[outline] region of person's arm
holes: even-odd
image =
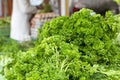
[[[16,0],[18,1],[18,5],[20,9],[23,13],[32,14],[36,13],[37,12],[37,8],[33,6],[31,6],[29,0]]]

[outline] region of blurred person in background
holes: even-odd
[[[31,6],[30,1],[31,0],[13,0],[13,8],[11,20],[11,28],[10,37],[13,39],[18,41],[19,42],[27,41],[31,40],[30,35],[30,20],[34,13],[35,14],[37,11],[37,7],[33,6]]]
[[[103,15],[104,15],[106,11],[111,10],[114,14],[118,14],[119,12],[119,5],[113,0],[77,0],[77,2],[75,2],[73,8],[73,12],[80,10],[82,8],[88,8],[93,10],[97,13],[99,13]]]

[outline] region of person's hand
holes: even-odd
[[[35,18],[33,18],[30,23],[32,29],[33,28],[35,27]]]

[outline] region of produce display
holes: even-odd
[[[4,66],[1,72],[2,75],[8,80],[120,80],[120,45],[118,41],[116,39],[118,34],[120,30],[120,15],[114,15],[110,12],[108,11],[105,16],[101,16],[100,14],[95,14],[93,10],[83,8],[83,9],[75,13],[69,17],[63,16],[54,19],[49,22],[46,22],[39,31],[38,39],[37,39],[35,43],[35,47],[31,48],[28,50],[23,52],[21,51],[14,53],[14,56],[12,56],[10,61]]]
[[[12,39],[10,39],[9,35],[10,37],[10,17],[6,17],[4,18],[0,18],[0,72],[1,72],[3,66],[6,65],[7,61],[9,61],[10,58],[15,56],[13,55],[20,51],[26,51],[30,48],[34,47],[34,41],[20,43],[20,44],[16,41]],[[5,80],[2,76],[0,73],[0,79],[1,80]]]

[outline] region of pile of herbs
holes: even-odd
[[[119,31],[120,25],[119,17],[120,15],[114,15],[110,12],[107,12],[105,16],[104,17],[99,14],[94,14],[94,11],[93,11],[89,9],[83,9],[78,12],[75,13],[69,17],[62,16],[52,20],[52,21],[45,23],[43,27],[39,31],[38,39],[37,40],[34,48],[32,48],[25,52],[20,52],[16,53],[16,56],[9,62],[5,65],[2,71],[3,76],[8,80],[115,80],[115,79],[119,80],[120,78],[120,47],[117,43],[116,39]]]
[[[0,18],[0,72],[2,68],[2,67],[7,64],[8,61],[12,59],[11,58],[15,56],[17,52],[18,53],[20,51],[24,52],[28,50],[30,48],[34,46],[34,42],[32,41],[27,42],[19,43],[16,41],[12,39],[10,39],[10,17],[6,17],[4,18]],[[1,75],[0,73],[0,80],[4,80]]]

